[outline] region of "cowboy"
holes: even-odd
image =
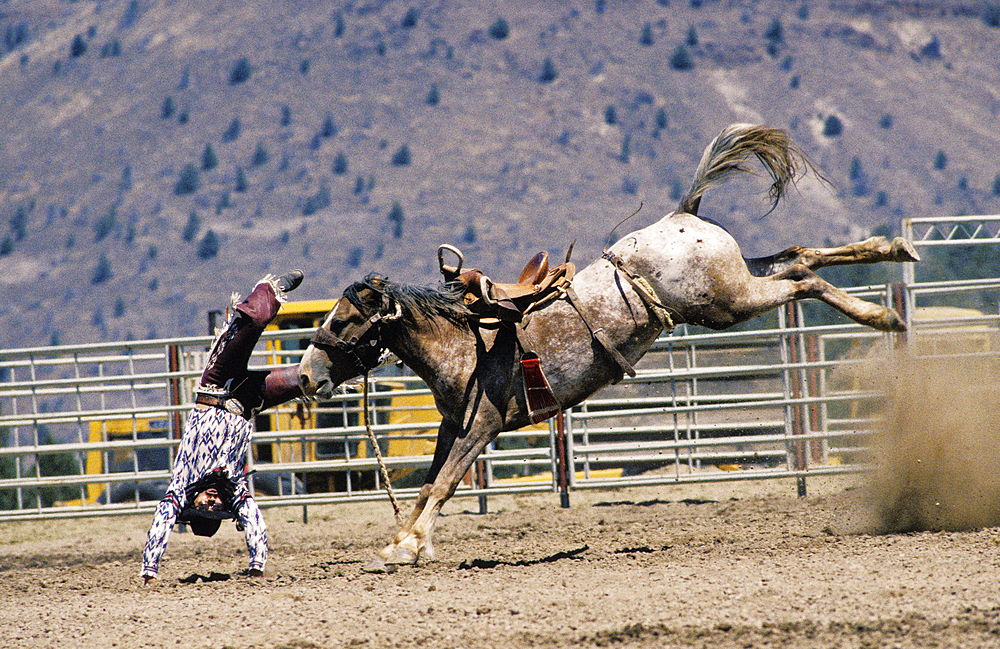
[[[158,504],[147,538],[140,574],[145,584],[157,579],[159,563],[165,550],[171,529],[175,522],[187,523],[194,534],[211,537],[218,530],[223,519],[235,519],[237,529],[243,531],[249,554],[248,576],[261,577],[267,558],[266,527],[259,508],[247,486],[246,459],[253,428],[252,420],[259,411],[301,396],[296,365],[268,370],[251,370],[246,366],[264,328],[276,315],[288,292],[296,288],[302,281],[303,272],[296,270],[279,277],[267,276],[258,282],[249,296],[237,305],[238,295],[233,295],[233,314],[213,343],[180,443],[166,494]]]

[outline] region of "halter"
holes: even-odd
[[[379,309],[371,316],[346,339],[338,337],[323,326],[318,328],[310,342],[319,348],[333,348],[345,354],[360,374],[364,374],[378,367],[386,347],[382,340],[382,330],[383,324],[395,321],[402,317],[402,308],[398,302],[389,299],[388,302],[394,306],[394,313],[383,313]],[[387,301],[384,294],[373,287],[383,298],[383,304]]]

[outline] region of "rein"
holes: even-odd
[[[369,411],[369,373],[382,364],[382,355],[387,350],[382,340],[382,326],[402,318],[402,306],[397,302],[391,300],[395,308],[393,314],[387,314],[377,311],[371,316],[345,340],[337,336],[322,326],[317,329],[311,341],[314,346],[336,349],[346,355],[354,365],[354,369],[363,375],[363,418],[366,431],[374,450],[384,484],[393,509],[397,524],[401,525],[400,510],[376,436],[370,424]],[[370,339],[364,342],[370,331],[374,332]],[[369,359],[364,352],[375,352]]]
[[[400,508],[391,484],[390,478],[375,434],[370,424],[369,411],[369,372],[365,371],[363,378],[363,417],[366,431],[374,450],[387,493],[393,508],[397,525],[401,525]]]

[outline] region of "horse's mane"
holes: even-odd
[[[401,307],[404,317],[412,319],[416,313],[427,317],[439,316],[456,323],[463,322],[469,313],[464,303],[464,291],[461,286],[454,283],[447,283],[434,286],[419,286],[393,282],[375,273],[371,273],[363,279],[350,285],[344,292],[344,296],[359,309],[363,306],[358,292],[368,287],[393,301]]]

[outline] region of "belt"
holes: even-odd
[[[237,399],[233,398],[226,399],[222,397],[203,393],[197,393],[195,399],[196,403],[215,407],[237,415],[243,416],[245,410],[242,404]]]

